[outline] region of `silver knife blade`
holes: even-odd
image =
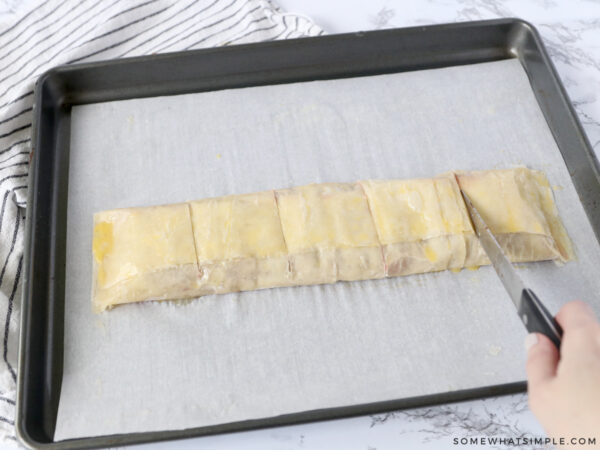
[[[477,235],[481,244],[509,295],[519,312],[520,310],[521,297],[525,286],[520,278],[490,229],[466,193],[460,188],[463,197],[473,224]]]

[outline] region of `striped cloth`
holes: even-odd
[[[27,2],[22,11],[8,17],[9,21],[0,25],[0,199],[0,316],[4,321],[2,356],[0,363],[0,439],[14,442],[14,425],[20,296],[20,278],[23,266],[23,237],[26,202],[34,82],[38,76],[50,68],[64,63],[76,63],[259,41],[320,35],[323,30],[305,17],[282,13],[270,0],[48,0]]]

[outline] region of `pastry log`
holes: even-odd
[[[500,170],[449,173],[428,179],[396,180],[370,180],[353,183],[327,183],[193,201],[180,204],[104,211],[94,214],[92,303],[94,311],[99,312],[120,304],[150,300],[171,300],[276,287],[308,285],[390,277],[490,264],[476,237],[460,192],[459,184],[472,200],[513,262],[552,260],[563,263],[573,258],[571,243],[559,217],[548,181],[542,172],[523,168]]]

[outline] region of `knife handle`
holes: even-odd
[[[528,331],[540,333],[545,335],[552,341],[556,348],[560,350],[560,346],[562,334],[562,329],[553,316],[546,308],[531,289],[527,288],[522,290],[519,314],[525,326]]]

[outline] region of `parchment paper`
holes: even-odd
[[[552,136],[534,98],[528,79],[517,59],[475,65],[407,73],[252,88],[77,106],[73,108],[69,184],[64,373],[55,439],[119,433],[179,429],[330,407],[388,400],[524,380],[524,330],[505,291],[491,268],[311,287],[284,288],[208,297],[183,304],[159,303],[129,305],[95,316],[90,305],[92,216],[95,211],[123,207],[151,205],[320,182],[342,182],[362,179],[427,177],[453,169],[490,169],[524,165],[545,171],[554,186],[559,212],[575,245],[578,260],[560,268],[550,262],[521,265],[520,274],[554,313],[568,299],[580,298],[598,302],[600,251]]]

